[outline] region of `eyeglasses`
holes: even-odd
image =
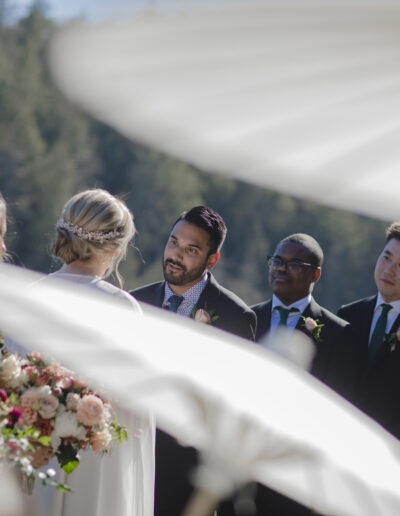
[[[274,256],[267,256],[267,262],[270,269],[277,269],[283,267],[285,267],[289,272],[294,273],[298,273],[305,267],[309,267],[317,269],[322,268],[309,263],[298,261],[290,261],[284,262],[281,258]]]

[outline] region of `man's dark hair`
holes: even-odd
[[[308,250],[310,254],[310,264],[315,265],[313,266],[321,267],[323,262],[323,252],[320,246],[316,240],[311,236],[307,234],[300,233],[296,233],[289,236],[280,241],[278,245],[283,243],[290,242],[300,244]]]
[[[400,240],[400,222],[393,222],[388,228],[386,231],[386,243],[393,238]]]
[[[221,248],[226,237],[227,229],[224,221],[218,213],[209,207],[201,206],[196,206],[189,210],[182,212],[176,221],[174,222],[173,227],[180,221],[185,221],[206,231],[210,237],[210,254],[218,252]]]

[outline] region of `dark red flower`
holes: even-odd
[[[14,407],[8,414],[8,420],[7,427],[12,428],[14,427],[16,423],[20,420],[22,414],[20,409],[18,407]]]
[[[5,402],[7,399],[7,394],[5,390],[4,389],[0,389],[0,401]]]

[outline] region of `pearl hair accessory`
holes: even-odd
[[[78,238],[83,240],[96,241],[101,243],[101,244],[105,241],[109,241],[114,239],[122,235],[122,233],[115,230],[107,233],[99,232],[88,232],[84,231],[81,227],[74,225],[64,220],[60,220],[57,224],[57,229],[61,228],[66,230],[74,235]]]

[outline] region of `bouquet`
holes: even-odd
[[[69,475],[79,464],[79,451],[89,448],[101,455],[109,451],[112,441],[116,441],[120,444],[127,436],[127,428],[119,424],[110,404],[104,397],[91,389],[87,383],[55,361],[36,352],[29,353],[25,360],[16,353],[12,354],[5,347],[1,350],[0,373],[0,456],[18,469],[24,481],[23,485],[26,491],[31,492],[35,478],[39,478],[45,485],[49,484],[61,490],[69,490],[68,486],[59,483],[52,479],[56,473],[52,468],[45,473],[37,471],[53,457],[57,457],[60,468]]]

